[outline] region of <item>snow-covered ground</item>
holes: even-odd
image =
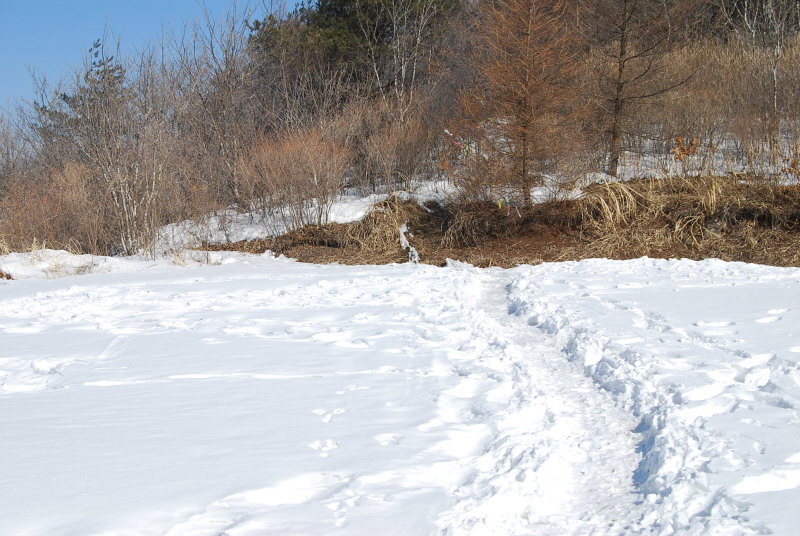
[[[19,279],[0,282],[0,534],[44,535],[481,534],[797,534],[800,523],[800,271],[717,261],[601,260],[484,270],[454,262],[443,268],[411,264],[371,267],[305,265],[268,255],[210,254],[203,263],[79,257],[47,251],[0,257],[0,268]]]

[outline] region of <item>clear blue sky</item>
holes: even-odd
[[[233,0],[0,0],[0,109],[8,110],[21,99],[29,100],[33,99],[33,82],[30,70],[44,74],[52,84],[67,75],[78,65],[91,44],[102,36],[105,28],[120,37],[123,50],[135,49],[143,43],[160,35],[162,26],[177,28],[185,21],[201,16],[204,4],[209,12],[216,17],[223,15],[233,4]],[[247,2],[240,0],[239,7]]]

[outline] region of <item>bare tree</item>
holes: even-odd
[[[216,20],[206,11],[204,21],[191,25],[185,33],[172,39],[171,45],[179,65],[178,95],[184,103],[178,110],[183,136],[194,145],[196,166],[201,179],[215,184],[220,202],[243,202],[239,189],[239,163],[258,135],[259,112],[255,107],[256,101],[252,92],[253,68],[247,57],[247,21],[251,12],[240,12],[235,5],[221,20]]]
[[[26,146],[19,125],[15,124],[9,119],[0,114],[0,196],[1,198],[8,182],[22,173],[26,163]]]
[[[594,65],[596,85],[592,93],[601,110],[601,122],[605,127],[608,146],[607,172],[613,176],[617,175],[627,123],[638,105],[664,94],[686,83],[692,72],[676,72],[668,63],[668,54],[680,35],[681,21],[689,18],[698,4],[692,0],[589,0],[583,3],[582,17],[584,36],[596,55]]]
[[[414,104],[418,81],[426,61],[430,60],[433,49],[435,31],[433,27],[448,11],[452,10],[452,2],[437,0],[374,0],[370,4],[374,11],[371,17],[359,17],[359,26],[362,32],[376,86],[384,102],[392,109],[396,109],[398,120],[404,123],[409,117],[409,110]],[[356,13],[364,13],[360,9]]]
[[[87,212],[102,211],[104,231],[86,247],[95,252],[131,254],[146,250],[153,244],[157,228],[164,223],[163,208],[167,201],[163,190],[170,177],[170,156],[174,134],[174,109],[171,88],[163,86],[168,68],[162,55],[151,49],[123,58],[120,54],[119,43],[107,34],[92,45],[82,67],[74,73],[74,79],[60,91],[47,94],[42,87],[43,100],[36,103],[29,123],[40,165],[39,176],[45,178],[43,187],[46,194],[58,197],[67,185],[86,192]],[[48,177],[56,181],[51,185],[46,184]]]
[[[352,100],[361,98],[362,88],[355,81],[351,69],[324,61],[314,47],[307,27],[296,17],[281,19],[273,15],[262,21],[255,21],[248,25],[251,34],[248,41],[248,56],[254,70],[253,93],[261,112],[260,120],[264,131],[274,134],[286,129],[294,130],[309,128],[340,113],[345,105]]]
[[[95,183],[96,192],[102,196],[104,191],[110,197],[119,225],[118,243],[114,246],[123,254],[132,254],[140,244],[142,216],[155,195],[153,177],[145,176],[135,156],[140,140],[140,125],[136,119],[136,110],[132,102],[132,93],[128,85],[126,64],[119,57],[119,44],[109,46],[109,40],[105,37],[96,41],[90,49],[82,70],[78,72],[71,88],[49,103],[39,107],[39,129],[42,143],[64,147],[62,153],[67,159],[59,163],[62,167],[71,161],[82,164]]]

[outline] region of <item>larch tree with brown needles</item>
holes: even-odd
[[[473,45],[472,60],[477,76],[476,85],[461,95],[461,105],[468,131],[473,142],[468,150],[471,178],[485,188],[509,188],[522,197],[525,206],[533,205],[531,189],[542,183],[545,173],[553,168],[565,147],[562,134],[576,95],[572,84],[575,66],[575,44],[574,19],[565,0],[478,0],[472,23],[477,37]]]

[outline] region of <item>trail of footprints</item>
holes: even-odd
[[[327,438],[313,441],[307,445],[310,448],[319,452],[320,457],[326,458],[330,456],[331,451],[339,448],[340,444],[334,439]],[[312,410],[312,413],[320,417],[323,423],[328,424],[337,416],[345,414],[348,411],[344,408],[335,408],[331,410],[319,408],[319,409]]]

